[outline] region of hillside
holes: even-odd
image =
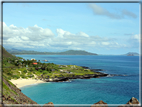
[[[3,83],[3,90],[2,88],[3,92],[2,94],[3,104],[38,104],[32,100],[21,92],[22,91],[18,88],[12,83],[8,80],[7,75],[10,74],[10,69],[13,69],[10,67],[16,67],[11,65],[13,64],[6,64],[8,63],[4,60],[9,59],[7,60],[11,59],[15,59],[16,57],[7,52],[2,46],[3,53],[3,80],[2,85]],[[7,74],[4,73],[5,71],[5,69],[7,69]],[[11,68],[6,68],[5,68],[6,66],[9,67]]]
[[[3,58],[7,57],[11,58],[16,57],[12,55],[5,50],[5,48],[0,45],[1,46]],[[0,51],[1,51],[1,50],[0,49]]]
[[[96,53],[92,53],[82,50],[70,50],[63,52],[45,52],[31,51],[21,50],[11,49],[7,49],[8,52],[14,55],[27,54],[32,54],[45,55],[98,55]]]
[[[5,104],[38,104],[32,100],[21,92],[22,91],[18,88],[8,80],[5,78],[3,78],[3,93],[2,97],[4,105]]]

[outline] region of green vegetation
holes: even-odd
[[[18,57],[13,57],[15,58],[3,58],[3,73],[4,77],[10,80],[11,79],[28,78],[37,78],[35,79],[47,78],[64,77],[66,76],[71,77],[74,75],[80,75],[93,74],[95,73],[89,70],[90,69],[85,69],[79,66],[73,65],[59,65],[52,63],[42,63],[38,62],[35,60],[25,60]],[[35,62],[38,64],[33,64]]]
[[[73,65],[59,65],[52,63],[41,63],[40,61],[34,60],[26,60],[20,57],[17,57],[13,56],[9,53],[3,48],[3,53],[4,51],[3,58],[3,76],[9,80],[13,79],[26,78],[44,79],[50,78],[65,77],[70,77],[79,75],[94,74],[96,74],[95,73],[88,69],[85,69],[79,66]],[[61,54],[77,54],[88,53],[85,51],[79,51],[69,50],[71,51],[61,52],[59,53]]]
[[[11,92],[17,95],[18,94],[14,91],[10,89],[9,88],[3,81],[3,87],[4,91],[3,89],[4,94],[9,94],[9,92]],[[12,84],[12,83],[11,82],[11,84]]]

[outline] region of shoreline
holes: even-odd
[[[60,77],[50,79],[52,78],[49,79],[48,77],[48,79],[46,78],[35,79],[31,78],[26,79],[20,78],[16,80],[15,79],[11,79],[10,82],[12,82],[17,88],[21,88],[27,86],[28,85],[32,85],[41,83],[54,82],[59,82],[68,81],[72,79],[89,79],[94,78],[107,77],[105,76],[110,75],[105,73],[99,72],[97,71],[105,71],[102,69],[91,69],[90,68],[85,66],[80,66],[86,69],[89,69],[92,71],[100,74],[93,74],[79,75],[75,75],[77,76],[73,75],[73,77],[68,76],[64,77]]]
[[[21,88],[26,86],[29,85],[37,84],[42,83],[55,82],[59,82],[68,81],[72,79],[85,79],[98,78],[107,76],[108,74],[101,73],[97,75],[96,74],[84,75],[85,76],[80,75],[72,77],[63,77],[59,78],[45,79],[39,80],[41,79],[31,79],[33,78],[23,79],[22,78],[15,80],[16,79],[11,79],[10,82],[12,82],[17,88]]]
[[[21,88],[25,86],[30,85],[42,83],[47,83],[45,81],[41,80],[31,79],[33,78],[24,79],[20,78],[22,79],[13,80],[15,79],[8,80],[11,82],[18,88]]]
[[[72,79],[87,79],[96,78],[105,77],[109,75],[109,74],[98,72],[96,72],[100,74],[93,74],[79,75],[74,76],[76,75],[72,75],[72,77],[68,76],[62,77],[51,78],[53,79],[50,78],[50,79],[43,78],[44,81],[49,82],[57,82],[70,81]]]

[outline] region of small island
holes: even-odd
[[[139,56],[139,53],[133,52],[127,52],[129,53],[123,55],[127,56]]]

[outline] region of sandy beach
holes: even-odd
[[[23,86],[35,84],[41,83],[45,83],[45,82],[41,80],[37,80],[29,78],[30,79],[21,79],[13,80],[15,79],[9,80],[19,88],[23,87]]]

